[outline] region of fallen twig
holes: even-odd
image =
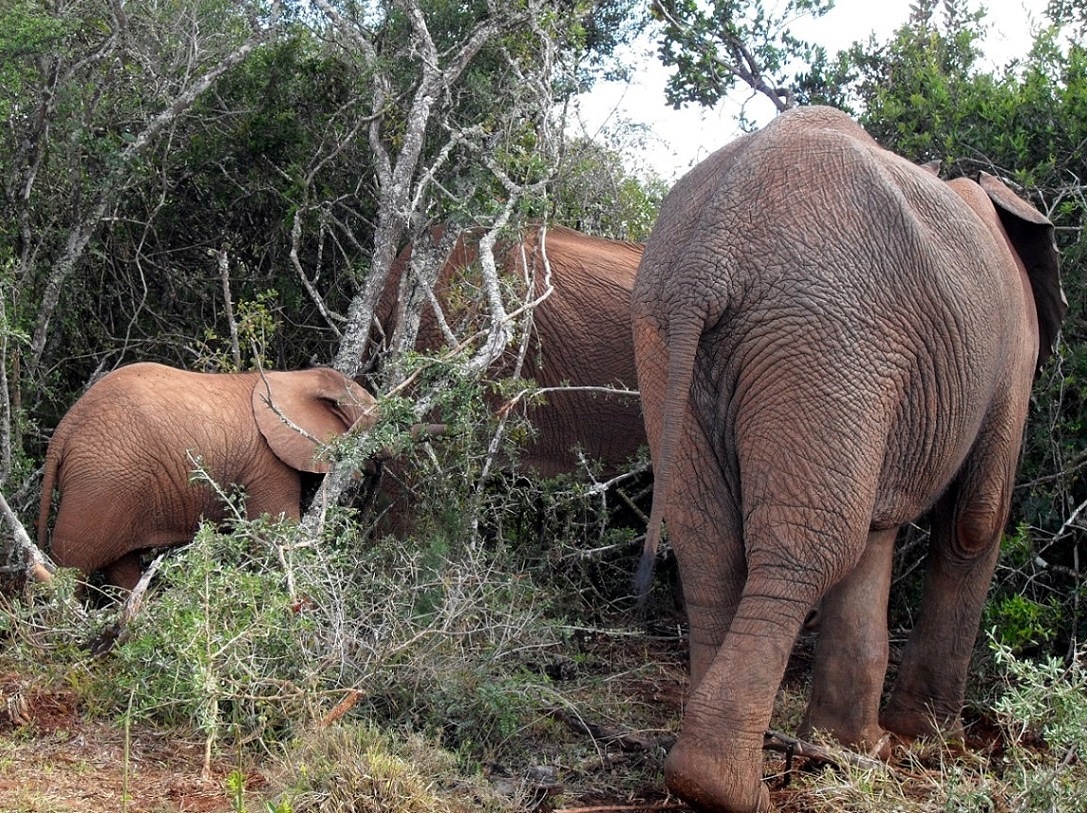
[[[562,709],[552,709],[548,712],[556,718],[567,724],[572,729],[586,733],[595,740],[601,740],[615,743],[624,750],[633,751],[647,751],[657,747],[667,750],[674,744],[674,737],[668,735],[653,737],[649,737],[625,731],[600,724],[590,722],[579,716]]]
[[[351,689],[343,699],[321,719],[318,728],[326,728],[338,720],[359,702],[365,695],[361,690],[355,689]]]
[[[885,762],[841,748],[829,748],[801,740],[774,730],[767,730],[764,735],[763,749],[785,753],[791,756],[811,759],[838,765],[843,763],[863,769],[884,768]],[[675,737],[667,735],[648,737],[588,721],[577,715],[561,709],[551,709],[549,713],[575,730],[582,731],[597,740],[603,740],[615,743],[624,750],[645,751],[658,747],[668,751],[674,743]]]
[[[792,756],[797,756],[821,761],[836,765],[843,763],[863,769],[882,769],[887,765],[879,760],[840,748],[833,749],[807,742],[774,730],[767,730],[764,736],[763,749],[782,752]]]
[[[791,757],[800,757],[837,765],[846,764],[863,769],[880,769],[886,767],[886,763],[878,759],[841,748],[830,748],[808,742],[774,730],[767,730],[764,735],[763,749],[785,753]],[[668,735],[649,737],[588,721],[577,715],[562,709],[551,709],[549,713],[575,730],[583,732],[595,739],[613,742],[624,750],[645,751],[658,747],[668,751],[674,743],[675,737]],[[873,752],[877,752],[884,746],[882,741]]]

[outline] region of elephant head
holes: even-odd
[[[655,475],[655,493],[641,575],[644,579],[664,520],[682,577],[690,624],[692,688],[681,731],[665,765],[665,780],[676,793],[700,809],[750,813],[770,806],[761,771],[763,737],[794,638],[813,605],[819,604],[819,635],[804,731],[819,729],[866,750],[882,748],[885,729],[909,736],[958,727],[969,661],[1009,505],[1033,378],[1056,337],[1065,309],[1050,221],[993,177],[949,182],[879,147],[861,127],[837,110],[814,107],[787,111],[764,129],[723,147],[679,181],[666,198],[642,259],[632,297],[635,357]],[[888,703],[879,709],[889,652],[886,613],[896,530],[930,511],[932,531],[924,597]]]
[[[102,570],[107,582],[130,588],[138,581],[142,550],[190,542],[201,519],[218,522],[225,518],[224,507],[214,490],[190,478],[195,461],[218,486],[244,488],[248,517],[268,515],[299,519],[303,472],[326,473],[330,462],[320,454],[321,446],[347,432],[366,432],[378,418],[374,398],[356,383],[332,369],[232,374],[198,374],[148,362],[118,368],[94,384],[73,406],[57,426],[47,452],[38,527],[39,545],[45,547],[53,491],[60,492],[50,550],[57,563],[89,574]]]

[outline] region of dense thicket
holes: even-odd
[[[638,28],[639,7],[630,0],[583,5],[565,0],[520,0],[501,4],[392,0],[382,3],[230,3],[214,0],[128,5],[96,0],[44,4],[30,0],[4,0],[0,50],[0,340],[2,344],[0,486],[24,511],[36,498],[35,472],[50,430],[96,372],[147,358],[198,369],[333,363],[357,372],[374,287],[402,245],[437,222],[509,231],[540,217],[616,238],[644,238],[660,191],[627,176],[621,156],[585,140],[569,141],[557,116],[562,101],[602,75],[623,72],[614,49]],[[793,0],[772,13],[760,2],[663,0],[653,5],[663,35],[661,57],[677,69],[668,93],[672,103],[713,102],[740,84],[752,87],[776,104],[824,102],[850,109],[884,145],[918,161],[940,159],[947,177],[987,168],[1016,183],[1057,224],[1069,309],[1061,351],[1039,382],[1004,566],[1009,569],[1002,623],[1022,623],[1024,639],[1084,636],[1083,592],[1087,385],[1083,227],[1087,93],[1084,3],[1052,2],[1030,52],[1007,66],[990,67],[979,50],[986,18],[964,0],[921,0],[890,42],[865,42],[834,56],[794,35],[796,16],[826,11],[827,2]]]

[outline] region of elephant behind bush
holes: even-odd
[[[630,325],[630,295],[643,247],[639,244],[595,237],[565,227],[531,230],[520,243],[499,247],[506,274],[516,280],[535,279],[535,295],[543,294],[546,274],[554,291],[534,309],[530,351],[523,374],[548,390],[543,403],[523,407],[537,434],[523,449],[520,462],[531,471],[546,477],[576,471],[579,463],[575,448],[588,459],[602,462],[605,473],[616,473],[646,443],[639,399],[629,394],[606,394],[603,388],[636,389],[636,375]],[[460,235],[443,266],[433,291],[455,333],[462,338],[482,326],[487,316],[480,313],[469,293],[478,283],[476,243],[470,235]],[[376,312],[380,335],[388,337],[395,331],[402,278],[408,273],[413,250],[410,246],[400,253]],[[431,306],[424,304],[415,348],[435,352],[448,344]],[[492,373],[501,376],[511,371],[511,350]],[[432,236],[437,241],[442,233],[436,230]]]
[[[222,496],[206,482],[193,481],[192,472],[197,466],[222,489],[244,488],[246,515],[299,518],[303,472],[326,473],[329,462],[316,454],[320,445],[353,428],[360,432],[372,426],[377,417],[374,399],[363,388],[334,370],[322,368],[299,371],[228,374],[193,373],[153,363],[138,363],[116,369],[91,386],[57,425],[47,452],[38,526],[39,545],[45,550],[54,488],[60,494],[50,551],[58,565],[80,569],[86,576],[101,569],[108,583],[131,589],[139,578],[141,553],[146,549],[190,542],[201,519],[219,522],[227,516]]]

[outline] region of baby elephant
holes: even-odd
[[[47,452],[38,528],[38,545],[45,548],[53,490],[59,491],[59,503],[50,552],[57,565],[77,568],[87,575],[102,570],[107,582],[130,590],[139,579],[141,550],[190,542],[201,519],[220,521],[226,517],[221,499],[207,483],[190,481],[195,460],[220,487],[242,486],[247,496],[246,509],[250,519],[264,514],[299,519],[303,472],[326,473],[329,461],[315,457],[320,445],[352,429],[367,430],[378,418],[374,398],[355,382],[331,369],[231,374],[192,373],[153,363],[139,363],[117,369],[95,383],[58,424]]]

